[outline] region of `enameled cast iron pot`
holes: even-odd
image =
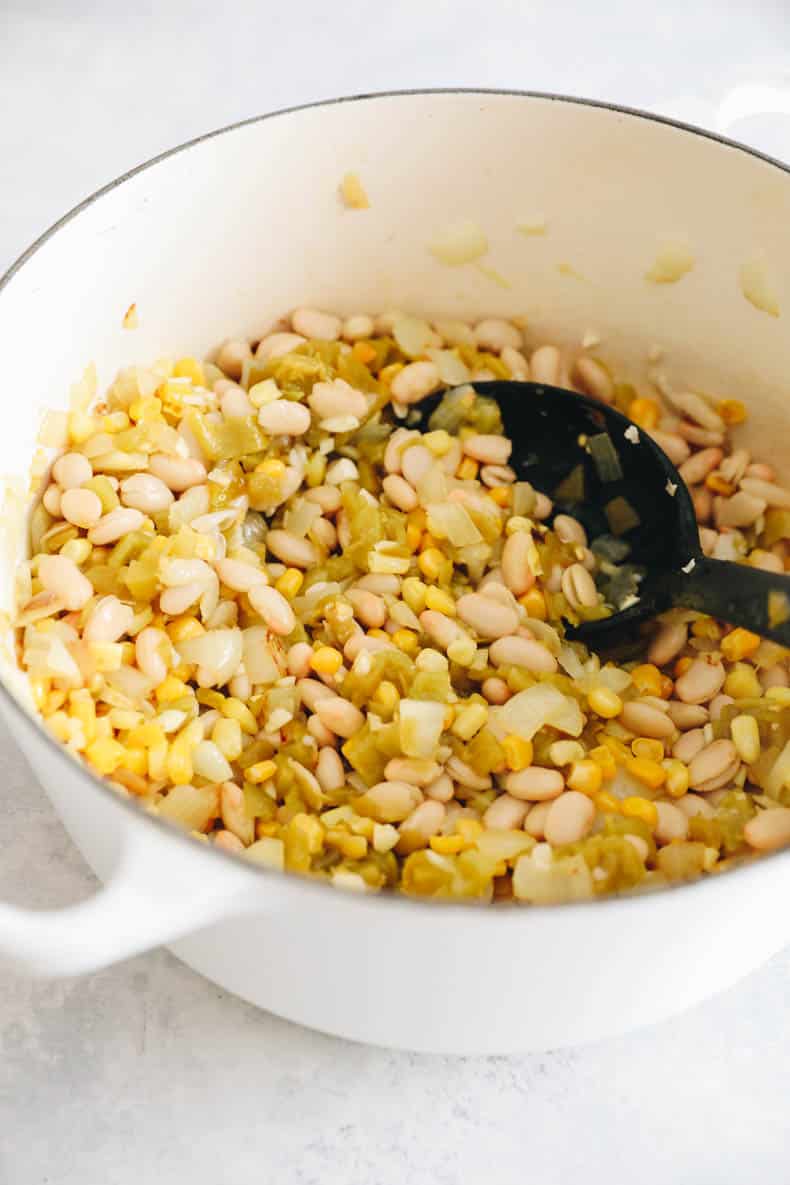
[[[178,352],[200,355],[228,335],[259,335],[271,320],[298,303],[347,312],[399,308],[443,316],[526,315],[533,340],[578,342],[588,328],[601,335],[600,355],[618,362],[618,374],[644,375],[647,349],[662,346],[667,372],[700,389],[741,397],[750,409],[745,442],[790,475],[786,398],[790,342],[782,321],[755,308],[739,290],[739,268],[762,254],[778,280],[790,274],[790,177],[783,166],[705,133],[638,113],[580,101],[514,93],[430,92],[356,98],[265,116],[185,145],[117,180],[69,214],[26,253],[0,284],[0,353],[3,363],[0,469],[11,496],[0,557],[2,608],[9,610],[14,564],[24,550],[24,526],[13,502],[26,482],[43,409],[67,406],[69,385],[92,359],[105,385],[120,366]],[[459,1053],[504,1053],[568,1045],[659,1020],[734,982],[790,941],[790,853],[771,856],[728,875],[646,896],[548,908],[487,908],[355,894],[253,867],[199,844],[123,800],[70,758],[31,716],[7,637],[3,650],[0,709],[73,839],[105,886],[92,899],[67,909],[37,913],[0,905],[0,952],[22,970],[61,976],[90,971],[164,942],[192,968],[263,1008],[330,1033],[393,1047]],[[491,242],[485,268],[442,266],[426,249],[436,231],[463,216],[479,223]],[[695,267],[679,283],[654,285],[644,279],[664,237],[687,242]],[[345,171],[359,172],[372,200],[369,211],[345,211],[337,195]],[[542,216],[547,234],[525,238],[514,227]],[[139,309],[140,329],[122,330],[122,316],[133,300]],[[776,292],[784,317],[789,290]]]

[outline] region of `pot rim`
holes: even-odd
[[[88,195],[48,227],[0,276],[0,296],[17,273],[57,232],[102,197],[139,174],[169,158],[215,138],[247,126],[309,110],[400,98],[452,95],[507,97],[562,103],[610,111],[640,120],[661,124],[682,133],[700,137],[738,151],[790,174],[790,165],[745,144],[696,125],[641,109],[602,100],[555,93],[511,88],[441,87],[433,88],[411,88],[346,95],[299,104],[245,118],[201,134],[153,156],[126,171]],[[106,781],[72,756],[47,730],[42,719],[27,712],[0,676],[0,695],[15,717],[54,753],[58,762],[67,762],[88,787],[96,789],[139,820],[145,820],[180,843],[189,844],[196,857],[228,860],[236,871],[246,863],[234,855],[196,842],[178,826],[142,810],[130,797],[122,797]],[[690,882],[679,882],[647,892],[636,892],[550,905],[498,905],[496,915],[500,921],[507,917],[526,925],[530,917],[560,911],[565,916],[578,915],[580,910],[646,908],[650,901],[655,909],[663,896],[683,892],[686,897],[711,891],[720,878],[707,875]],[[386,890],[376,893],[344,892],[347,903],[360,908],[401,908],[454,916],[489,909],[488,903],[454,899],[438,901]],[[246,862],[250,877],[263,878],[281,887],[287,883],[294,891],[317,895],[337,892],[337,887],[316,877],[285,872]],[[755,877],[764,862],[790,858],[790,846],[749,860],[726,872],[727,879],[737,874],[742,884],[749,877]]]

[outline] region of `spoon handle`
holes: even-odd
[[[730,624],[743,627],[790,648],[790,576],[765,571],[729,561],[698,557],[690,573],[681,573],[673,583],[672,600],[675,605],[697,610]]]

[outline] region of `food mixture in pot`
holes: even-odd
[[[37,709],[60,742],[125,795],[229,854],[362,890],[393,888],[412,895],[537,903],[571,900],[694,878],[790,840],[790,685],[785,649],[692,611],[673,610],[657,623],[638,660],[617,666],[564,639],[564,625],[610,613],[603,595],[623,557],[614,538],[588,542],[583,528],[515,474],[496,403],[475,394],[469,381],[511,377],[573,387],[619,407],[664,448],[691,489],[705,553],[784,572],[790,531],[790,494],[728,434],[746,415],[740,403],[671,391],[654,369],[638,391],[618,381],[590,349],[572,352],[532,340],[528,327],[502,320],[428,322],[398,313],[341,317],[303,307],[257,342],[227,341],[209,363],[187,357],[124,370],[98,405],[85,398],[68,415],[66,444],[31,520],[31,554],[19,576],[19,651]]]

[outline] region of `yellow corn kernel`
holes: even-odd
[[[716,411],[729,427],[743,423],[747,418],[747,411],[745,406],[740,400],[734,399],[725,399],[716,404]]]
[[[223,715],[238,721],[243,731],[251,735],[259,731],[256,719],[249,707],[236,697],[228,697],[223,699],[220,709]]]
[[[100,737],[92,742],[85,750],[85,755],[88,760],[99,773],[105,775],[110,774],[121,765],[126,755],[126,751],[123,745],[112,739]]]
[[[445,710],[443,724],[443,731],[449,730],[455,718],[455,706],[448,704],[445,706]]]
[[[615,758],[611,750],[605,745],[600,745],[590,750],[588,757],[601,769],[604,780],[608,780],[614,777],[616,773],[616,765]]]
[[[641,737],[643,738],[636,738],[631,744],[631,749],[634,757],[647,760],[654,762],[661,762],[664,758],[665,754],[663,744],[660,740]]]
[[[165,781],[167,773],[166,767],[168,752],[168,745],[165,739],[163,742],[152,747],[147,750],[148,772],[148,776],[150,780],[156,782]]]
[[[139,748],[128,748],[127,746],[122,765],[123,770],[142,777],[146,775],[148,764],[148,758],[146,750]]]
[[[674,682],[669,676],[662,673],[661,677],[660,698],[667,700],[672,698],[674,691]]]
[[[730,724],[731,736],[739,756],[748,765],[752,765],[757,761],[760,755],[760,740],[759,727],[755,718],[748,715],[739,715],[732,720]]]
[[[343,656],[337,649],[327,646],[319,646],[311,656],[310,663],[311,669],[320,675],[334,676],[343,664]]]
[[[406,528],[406,545],[411,552],[415,552],[419,549],[423,534],[420,528],[413,524],[409,523]]]
[[[658,813],[654,803],[647,799],[639,796],[630,796],[621,801],[621,809],[624,816],[644,821],[651,828],[656,826],[658,819]]]
[[[534,587],[519,598],[519,602],[525,610],[528,617],[541,621],[547,620],[547,609],[545,597],[543,593],[540,589]]]
[[[402,581],[401,594],[402,598],[407,605],[415,614],[419,614],[426,608],[428,587],[416,577],[408,577]]]
[[[161,703],[181,698],[191,693],[191,688],[184,682],[171,673],[163,681],[155,690],[154,694],[158,702]]]
[[[400,695],[396,686],[390,680],[382,680],[371,699],[370,703],[375,713],[383,717],[391,718],[400,700]]]
[[[205,387],[205,377],[203,369],[200,363],[194,357],[186,356],[177,360],[174,366],[173,373],[174,377],[189,378],[194,386]]]
[[[508,769],[514,772],[520,771],[531,765],[533,758],[533,742],[515,734],[508,734],[501,743],[505,756],[505,761]]]
[[[678,659],[675,664],[674,669],[674,674],[675,680],[679,678],[691,667],[693,660],[689,655]]]
[[[128,413],[130,418],[133,422],[150,421],[160,419],[162,411],[162,404],[160,400],[154,396],[143,397],[135,401],[130,405]]]
[[[663,765],[667,775],[665,786],[666,791],[672,798],[679,798],[687,793],[690,779],[688,767],[678,759],[672,758],[664,761]]]
[[[790,688],[777,686],[770,688],[765,691],[765,698],[778,704],[782,707],[786,707],[790,706]]]
[[[44,708],[41,709],[44,715],[48,715],[56,711],[62,707],[66,700],[66,693],[63,690],[51,692],[47,695]]]
[[[477,478],[479,469],[478,462],[470,457],[466,457],[460,462],[455,475],[461,480],[473,480]]]
[[[419,648],[419,636],[415,631],[405,628],[396,630],[392,635],[390,639],[396,647],[411,657],[415,656]]]
[[[569,788],[587,795],[594,798],[600,791],[603,781],[603,771],[600,765],[593,760],[587,758],[573,763],[566,779],[566,783]]]
[[[166,628],[167,633],[173,643],[178,643],[203,634],[206,632],[205,628],[195,616],[189,615],[182,615],[172,620]]]
[[[741,627],[734,629],[722,639],[720,647],[723,657],[730,662],[739,662],[753,655],[762,641],[758,635]]]
[[[482,823],[478,819],[462,818],[456,822],[456,833],[469,843],[474,843],[484,830]]]
[[[452,446],[454,438],[445,430],[440,429],[428,432],[422,435],[420,443],[427,447],[432,454],[437,457],[441,457],[447,454]]]
[[[305,480],[308,488],[315,488],[323,484],[327,467],[327,462],[325,456],[316,452],[308,460],[305,467]]]
[[[304,574],[299,570],[295,568],[289,568],[275,581],[275,589],[288,599],[291,599],[299,593],[304,581]]]
[[[398,362],[390,364],[379,371],[378,375],[378,379],[385,390],[389,390],[391,383],[394,378],[404,367],[404,363]]]
[[[438,549],[438,541],[428,530],[424,530],[422,536],[420,543],[420,551],[423,552],[433,549]]]
[[[661,412],[659,404],[654,400],[644,397],[637,397],[629,404],[627,413],[629,418],[640,427],[647,431],[657,427]]]
[[[369,342],[361,341],[356,341],[352,347],[352,355],[359,361],[366,366],[376,358],[377,351]]]
[[[492,487],[488,489],[488,496],[495,504],[501,508],[507,507],[510,503],[511,497],[511,487],[507,486],[499,486],[497,487]]]
[[[478,703],[472,703],[457,710],[451,729],[454,735],[465,741],[471,740],[487,722],[488,716],[488,707]]]
[[[272,760],[263,760],[249,767],[245,772],[245,779],[250,782],[257,784],[265,782],[273,778],[277,770],[276,763]]]
[[[467,842],[461,834],[456,834],[452,835],[435,835],[430,837],[429,844],[432,850],[440,854],[446,854],[450,855],[459,853],[467,846]]]
[[[663,785],[666,780],[666,770],[657,761],[639,757],[632,757],[624,762],[628,772],[639,781],[652,789],[657,789]]]
[[[736,487],[732,484],[728,482],[718,473],[710,473],[705,480],[705,487],[715,493],[727,497],[731,496],[735,493]]]
[[[148,721],[130,730],[127,737],[127,743],[132,747],[152,748],[167,743],[164,732],[159,724],[154,721]]]
[[[340,828],[331,828],[326,831],[325,840],[326,844],[336,848],[345,856],[350,859],[362,859],[367,854],[368,842],[364,836],[352,834]]]
[[[256,838],[271,837],[275,837],[279,835],[281,824],[275,820],[265,822],[259,819],[256,822]]]
[[[425,593],[425,608],[440,612],[449,617],[456,617],[456,605],[454,600],[450,594],[445,591],[434,586],[429,586]]]
[[[622,712],[623,704],[619,696],[608,688],[604,686],[600,686],[593,689],[588,695],[588,703],[590,708],[595,714],[604,719],[612,719],[616,717]]]
[[[736,700],[743,699],[758,698],[762,696],[762,688],[754,668],[739,663],[727,674],[723,688],[723,692]]]
[[[408,513],[407,518],[407,523],[415,526],[419,528],[421,533],[427,529],[427,514],[423,507],[417,507]]]
[[[691,632],[694,637],[717,641],[721,636],[722,631],[719,625],[713,618],[707,617],[702,617],[693,622],[691,628]]]
[[[71,739],[73,726],[72,722],[65,712],[61,711],[57,711],[47,720],[47,724],[50,730],[57,739],[64,743],[68,743]]]
[[[241,727],[238,721],[228,717],[220,717],[216,722],[212,730],[211,738],[220,750],[224,757],[230,762],[236,761],[242,752],[243,742]]]
[[[601,791],[595,796],[594,801],[598,810],[607,813],[620,813],[621,809],[621,801],[609,792],[605,791]]]
[[[653,664],[648,663],[639,665],[631,671],[631,679],[640,694],[645,695],[660,696],[662,683],[661,682],[662,677],[658,667]]]
[[[271,478],[281,478],[285,475],[286,469],[285,463],[276,458],[268,458],[257,465],[254,472],[260,472]]]
[[[449,660],[463,667],[469,667],[474,660],[477,654],[477,647],[473,639],[468,635],[464,635],[451,642],[447,649],[447,656]]]
[[[166,762],[167,776],[173,784],[180,785],[190,783],[193,776],[193,767],[191,753],[194,742],[189,733],[190,726],[186,726],[170,745]]]
[[[90,413],[79,411],[73,411],[69,414],[68,423],[68,429],[71,442],[78,445],[82,444],[97,432],[97,422]]]

